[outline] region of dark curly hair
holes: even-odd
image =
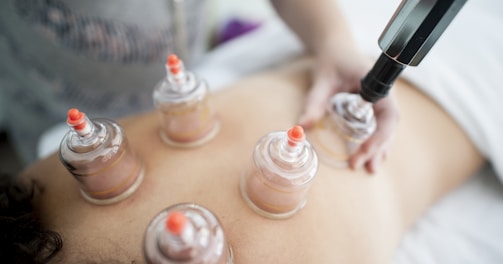
[[[63,243],[59,234],[53,231],[44,229],[33,210],[32,201],[37,185],[33,180],[29,185],[16,183],[15,178],[0,172],[0,250],[0,260],[4,263],[45,263],[55,256],[62,247]]]

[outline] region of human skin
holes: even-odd
[[[212,95],[212,99],[221,120],[221,130],[213,140],[198,148],[184,149],[169,147],[159,137],[160,123],[155,111],[119,120],[133,148],[144,158],[147,167],[144,182],[132,196],[122,202],[108,206],[99,206],[88,203],[79,195],[78,184],[62,165],[56,154],[29,167],[22,175],[24,180],[34,180],[43,189],[35,195],[35,206],[45,226],[62,234],[64,246],[54,261],[64,263],[95,262],[144,263],[142,252],[143,235],[150,220],[162,209],[179,202],[194,202],[209,208],[222,222],[226,236],[232,247],[236,263],[389,263],[402,236],[434,202],[469,178],[483,164],[483,158],[459,126],[439,106],[408,83],[399,79],[393,88],[400,111],[401,119],[394,132],[394,142],[386,159],[375,174],[370,174],[364,169],[335,169],[322,163],[310,189],[306,206],[291,218],[284,220],[272,220],[260,216],[247,207],[239,193],[240,175],[249,163],[254,146],[260,137],[272,131],[285,130],[293,126],[301,112],[310,81],[309,74],[312,63],[308,58],[290,63],[286,67],[248,78]]]
[[[338,0],[319,0],[315,1],[293,0],[270,0],[272,5],[278,14],[289,27],[301,40],[307,52],[313,56],[316,66],[312,72],[311,87],[306,95],[303,108],[298,118],[298,123],[307,128],[314,126],[324,115],[326,105],[331,97],[336,93],[345,92],[358,93],[360,88],[360,81],[371,68],[372,63],[360,50],[346,19],[346,13],[340,8]],[[393,140],[393,132],[399,119],[399,115],[395,101],[389,96],[378,100],[374,105],[374,111],[377,122],[380,124],[370,138],[361,144],[349,158],[349,167],[358,169],[364,167],[369,172],[373,173],[378,170],[382,161],[387,155]]]

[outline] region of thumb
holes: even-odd
[[[333,92],[331,85],[333,84],[328,77],[321,74],[317,74],[314,81],[313,85],[307,94],[307,97],[305,101],[303,110],[297,123],[307,129],[313,127],[316,122],[323,117],[325,112],[328,101]]]

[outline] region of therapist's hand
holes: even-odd
[[[324,116],[329,99],[336,93],[343,92],[358,93],[360,89],[360,81],[371,67],[373,62],[365,58],[353,47],[332,46],[329,52],[321,52],[315,55],[315,59],[312,76],[313,78],[312,86],[307,95],[303,111],[299,118],[298,123],[306,129],[312,128],[316,122]],[[377,123],[377,128],[373,135],[361,145],[359,149],[350,157],[349,166],[353,169],[358,169],[364,167],[370,173],[376,173],[381,163],[386,157],[391,145],[394,131],[399,119],[399,115],[392,89],[389,96],[380,100],[374,104],[374,111]]]
[[[364,166],[368,172],[373,174],[377,172],[382,161],[386,159],[392,142],[395,129],[399,120],[399,113],[395,98],[394,93],[392,90],[387,97],[380,100],[374,104],[374,113],[376,118],[377,126],[376,130],[371,137],[364,142],[354,154],[350,157],[349,164],[352,169],[358,169]]]

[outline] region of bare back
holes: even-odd
[[[433,202],[468,178],[482,164],[482,158],[462,131],[445,112],[428,98],[400,79],[393,88],[398,98],[401,119],[395,134],[393,149],[377,175],[369,175],[363,170],[336,170],[321,163],[319,171],[309,192],[307,205],[297,214],[286,220],[270,220],[256,214],[246,206],[239,193],[239,178],[250,159],[256,141],[267,132],[287,129],[293,125],[300,112],[309,82],[308,73],[310,61],[295,62],[283,69],[249,78],[213,95],[212,98],[222,122],[221,130],[215,139],[203,146],[192,149],[179,149],[168,147],[159,138],[159,122],[157,114],[152,112],[120,120],[133,147],[143,158],[147,167],[144,181],[137,192],[129,198],[117,204],[106,206],[97,206],[85,202],[79,194],[77,181],[64,169],[56,154],[35,164],[25,171],[24,176],[36,180],[44,189],[36,198],[36,205],[46,226],[63,234],[64,246],[56,260],[64,263],[95,262],[143,263],[142,246],[143,235],[148,222],[161,210],[178,202],[194,202],[205,206],[214,212],[221,221],[238,263],[388,263],[403,233]]]

